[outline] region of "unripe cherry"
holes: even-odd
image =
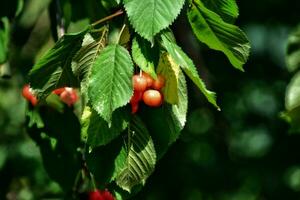
[[[165,81],[164,77],[162,75],[158,75],[156,80],[153,81],[152,88],[156,90],[159,90],[164,87]]]
[[[162,95],[159,91],[150,89],[150,90],[145,91],[143,95],[143,100],[146,105],[153,107],[157,107],[161,105],[163,101],[163,99]]]
[[[135,75],[132,77],[133,87],[135,91],[145,91],[147,88],[147,81],[145,77],[139,75]]]

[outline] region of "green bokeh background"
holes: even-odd
[[[239,0],[238,4],[240,9],[240,16],[236,23],[244,30],[248,36],[252,46],[250,59],[245,66],[245,74],[234,69],[223,54],[210,50],[206,46],[199,44],[189,30],[184,12],[173,26],[178,43],[193,58],[209,88],[217,92],[218,96],[218,102],[223,111],[219,112],[209,105],[197,89],[189,81],[189,104],[188,121],[180,139],[170,149],[163,159],[159,161],[155,171],[148,181],[145,187],[134,199],[157,200],[175,199],[184,200],[289,200],[300,199],[300,136],[296,134],[292,135],[288,133],[289,126],[280,117],[280,112],[284,110],[284,101],[286,87],[291,77],[285,65],[285,51],[288,35],[300,22],[299,10],[300,2],[289,0],[259,0],[245,1]],[[26,200],[52,198],[59,199],[61,191],[58,185],[49,179],[43,167],[38,148],[26,134],[24,126],[26,105],[20,94],[22,85],[26,82],[26,75],[35,59],[39,55],[52,44],[49,17],[45,10],[48,1],[30,0],[25,3],[25,10],[17,19],[13,28],[10,60],[12,77],[8,79],[0,79],[0,199],[15,199]],[[86,5],[84,11],[92,10],[96,7]],[[102,13],[96,16],[89,16],[96,19],[106,13]]]

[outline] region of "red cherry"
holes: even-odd
[[[133,102],[132,104],[131,102],[131,106],[132,114],[133,114],[137,112],[139,107],[139,103],[137,102]]]
[[[134,93],[132,97],[131,98],[130,103],[135,103],[139,102],[142,98],[143,94],[143,92],[139,91],[134,91]]]
[[[134,90],[137,91],[145,91],[147,87],[147,80],[142,76],[138,75],[134,75],[132,78],[133,86]]]
[[[31,104],[34,106],[36,106],[38,102],[37,98],[34,96],[32,96],[30,100]]]
[[[26,86],[25,84],[22,90],[22,95],[26,100],[30,101],[32,95],[30,91],[30,87],[27,83]]]
[[[152,87],[152,85],[154,81],[154,79],[148,74],[144,72],[142,72],[142,76],[146,79],[147,83],[147,87]]]
[[[61,88],[59,88],[52,91],[52,93],[57,94],[55,95],[60,95],[61,93],[65,91],[65,87]]]
[[[32,91],[32,90],[28,84],[24,85],[24,86],[22,90],[22,96],[28,101],[30,101],[33,106],[36,106],[38,102],[37,98],[34,95]]]
[[[115,200],[115,199],[111,193],[107,190],[103,191],[102,190],[101,194],[103,198],[103,200]]]
[[[159,90],[164,87],[165,81],[164,77],[160,75],[158,75],[156,81],[155,79],[152,85],[152,88],[156,90]]]
[[[161,105],[163,101],[163,99],[162,95],[159,91],[150,89],[150,90],[145,91],[143,95],[143,100],[146,105],[153,107],[157,107]]]
[[[72,88],[67,87],[66,86],[65,91],[63,91],[60,95],[60,99],[69,106],[71,106],[76,103],[76,102],[78,99],[78,97],[76,91]]]
[[[95,189],[97,190],[91,191],[88,193],[88,199],[91,200],[105,200],[102,196],[99,190]]]

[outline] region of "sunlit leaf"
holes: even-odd
[[[156,154],[151,136],[143,123],[138,117],[134,117],[130,124],[128,136],[126,146],[123,147],[116,161],[117,166],[115,180],[118,186],[119,186],[130,193],[133,187],[140,184],[144,184],[146,180],[150,175],[154,169],[156,161]]]
[[[163,33],[162,36],[162,42],[167,51],[171,56],[175,63],[179,65],[186,74],[195,84],[205,96],[209,102],[219,109],[219,108],[216,102],[216,96],[214,92],[209,91],[206,87],[204,83],[200,78],[198,74],[197,70],[193,62],[183,51],[178,45],[173,42],[171,42]]]
[[[138,0],[124,0],[124,4],[127,14],[132,25],[137,32],[143,37],[150,41],[153,41],[153,37],[162,30],[167,27],[176,19],[180,12],[184,4],[184,0],[142,0],[144,1]]]
[[[242,30],[236,26],[228,23],[224,22],[220,16],[214,12],[206,8],[203,3],[199,0],[194,0],[188,12],[188,18],[192,28],[198,40],[206,44],[210,48],[215,50],[222,51],[227,57],[233,66],[238,69],[243,71],[243,66],[246,62],[248,58],[249,54],[250,45],[248,40],[246,36]]]
[[[224,21],[229,23],[233,23],[238,16],[239,14],[238,6],[237,5],[236,0],[202,0],[203,4],[209,9],[221,16]]]
[[[130,57],[129,52],[123,47],[119,45],[115,44],[116,45],[109,45],[103,49],[101,53],[92,66],[91,73],[88,84],[88,96],[92,106],[102,118],[110,124],[112,118],[112,114],[116,109],[125,105],[129,102],[133,92],[132,84],[133,68],[133,64]]]
[[[180,68],[179,65],[174,62],[172,58],[168,53],[165,53],[161,55],[161,56],[159,64],[157,68],[157,72],[162,75],[165,79],[165,85],[162,89],[165,101],[171,104],[177,104],[178,102],[178,86],[179,72]]]
[[[33,67],[29,75],[30,86],[35,90],[37,96],[41,98],[47,97],[54,89],[66,86],[77,87],[79,84],[77,80],[72,71],[71,64],[73,57],[80,48],[85,34],[89,30],[87,29],[77,34],[65,35],[60,38],[53,48],[48,51]]]
[[[151,46],[150,42],[149,42],[144,39],[139,37],[135,37],[133,40],[132,45],[132,54],[134,62],[145,72],[150,75],[154,78],[156,79],[157,78],[155,70],[156,65],[158,64],[159,56],[159,50],[157,46],[151,47]]]

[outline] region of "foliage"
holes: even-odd
[[[283,114],[282,112],[282,117],[288,122],[292,125],[290,131],[294,133],[299,133],[300,129],[299,124],[300,115],[299,111],[300,99],[300,76],[299,72],[300,60],[300,47],[299,49],[300,41],[300,28],[298,27],[290,36],[288,40],[288,45],[287,50],[286,61],[288,69],[292,72],[296,72],[294,76],[289,84],[287,88],[285,100],[285,106],[286,110]]]
[[[76,196],[73,188],[81,188],[84,182],[88,180],[95,184],[100,182],[99,187],[106,187],[111,189],[118,199],[125,199],[137,193],[146,182],[147,178],[153,173],[156,163],[166,152],[170,145],[177,140],[186,122],[188,102],[186,77],[190,79],[204,95],[208,101],[219,110],[215,93],[208,90],[204,82],[199,76],[197,67],[176,41],[171,26],[181,12],[187,16],[191,27],[197,39],[212,49],[223,52],[235,68],[242,70],[249,56],[249,42],[242,30],[233,24],[238,15],[238,8],[234,1],[227,2],[220,0],[213,3],[206,0],[185,1],[181,0],[145,0],[103,1],[96,13],[110,13],[105,17],[91,24],[95,17],[104,17],[93,13],[83,16],[73,16],[71,11],[80,9],[76,3],[71,5],[71,1],[64,0],[55,5],[54,1],[48,6],[57,8],[54,13],[50,13],[51,29],[57,41],[46,53],[37,60],[29,73],[29,84],[40,101],[37,107],[29,106],[27,113],[27,131],[40,148],[44,166],[50,177],[60,185],[68,198]],[[166,84],[162,91],[166,101],[160,108],[150,108],[143,105],[137,114],[130,114],[128,106],[133,93],[132,78],[134,72],[148,72],[155,80],[160,73],[166,78]],[[78,88],[81,98],[75,105],[70,107],[61,103],[53,91],[63,87]],[[4,29],[0,31],[0,63],[6,62],[8,58],[9,31],[7,18],[3,18]],[[106,154],[105,148],[115,149],[109,157],[98,162],[97,157]],[[111,169],[107,174],[101,176],[103,180],[99,179],[97,168]],[[84,5],[93,7],[95,2],[91,0]],[[73,26],[81,31],[71,32]],[[60,33],[65,33],[60,38]]]

